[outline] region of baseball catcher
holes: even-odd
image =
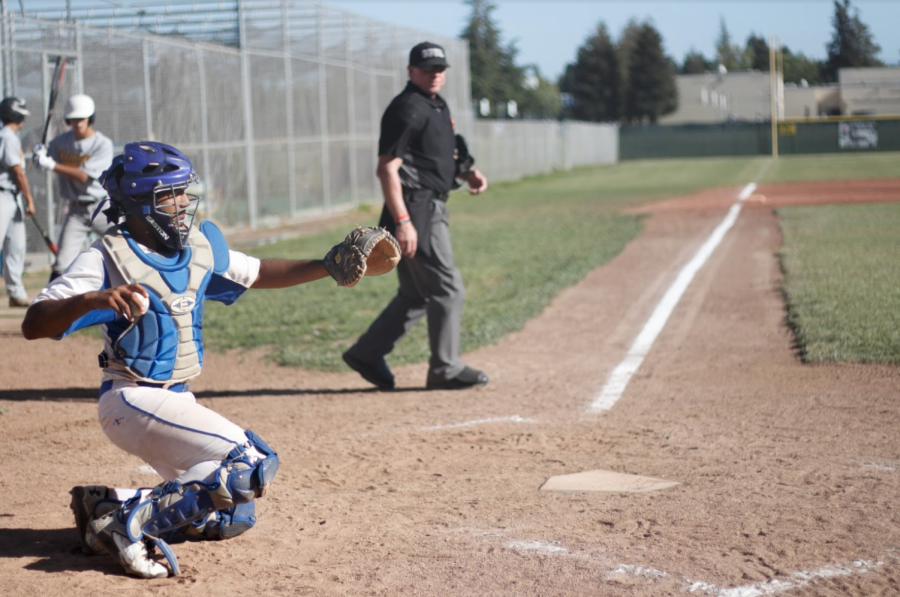
[[[323,260],[261,260],[230,249],[221,231],[209,220],[193,225],[198,198],[190,192],[198,180],[191,161],[175,147],[155,142],[129,143],[99,179],[109,197],[105,214],[111,224],[102,237],[75,259],[69,268],[42,290],[25,315],[21,330],[27,339],[61,338],[85,326],[100,325],[104,347],[98,358],[102,373],[99,395],[99,419],[106,436],[118,447],[145,460],[165,481],[149,489],[123,490],[97,484],[72,488],[71,506],[83,552],[111,554],[131,574],[145,579],[179,574],[179,563],[169,543],[190,535],[211,539],[231,539],[255,525],[254,499],[264,496],[279,468],[278,454],[260,437],[196,402],[187,385],[203,369],[203,312],[206,299],[232,304],[249,288],[284,288],[325,278],[330,274]],[[373,236],[362,233],[359,253],[369,259],[369,271],[393,267],[379,261],[377,266],[370,260],[380,254]],[[333,272],[340,285],[351,285],[360,268],[366,273],[366,259],[359,257],[360,267]],[[169,567],[150,557],[149,546],[160,549]],[[355,244],[346,243],[339,253],[356,255]]]

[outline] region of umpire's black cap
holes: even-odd
[[[441,46],[430,42],[422,42],[411,49],[409,57],[409,66],[420,68],[429,68],[433,66],[442,66],[446,68],[450,66],[447,62],[444,50]]]

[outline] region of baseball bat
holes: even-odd
[[[65,59],[61,56],[57,56],[51,81],[51,87],[46,119],[41,139],[41,143],[46,145],[50,122],[54,111],[65,69]],[[58,248],[48,234],[39,223],[36,216],[32,214],[32,221],[44,240],[47,246],[54,255],[58,254]]]
[[[32,220],[35,226],[43,238],[46,244],[51,251],[54,255],[58,254],[58,249],[56,245],[45,230],[41,226],[36,216],[32,214]]]
[[[58,97],[65,68],[65,59],[61,56],[57,56],[51,81],[51,87],[49,100],[46,119],[41,139],[41,143],[46,145],[50,122],[53,114],[55,105]]]

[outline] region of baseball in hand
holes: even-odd
[[[144,315],[147,311],[149,307],[149,300],[139,293],[136,292],[131,294],[131,301],[133,306],[132,310],[134,316],[139,316]]]

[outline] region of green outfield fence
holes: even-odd
[[[619,160],[676,157],[701,157],[755,155],[768,155],[772,153],[771,123],[735,123],[640,126],[622,126],[619,132]],[[812,121],[805,119],[785,120],[778,123],[778,151],[780,155],[857,152],[866,151],[900,151],[900,116],[847,116]]]

